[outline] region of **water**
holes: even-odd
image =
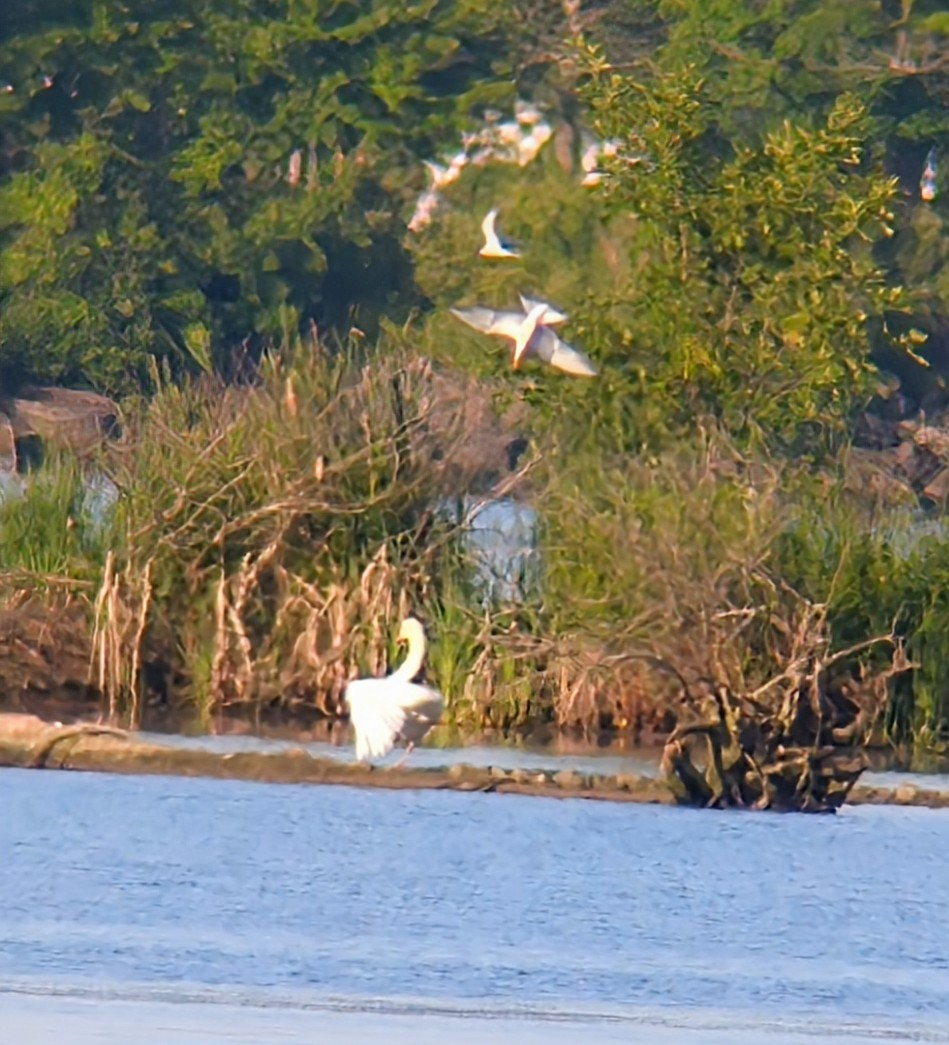
[[[458,523],[466,522],[465,544],[476,569],[484,603],[519,601],[537,581],[539,564],[536,543],[536,511],[529,505],[507,496],[488,500],[469,495],[459,501],[447,500],[439,506],[446,518]]]
[[[464,747],[445,748],[428,745],[413,748],[408,767],[435,768],[461,763],[481,768],[495,766],[509,770],[572,770],[585,773],[608,774],[632,774],[653,777],[659,773],[659,750],[655,748],[624,752],[594,748],[588,744],[578,744],[575,751],[564,751],[562,744],[539,745],[523,748],[505,744],[479,743]],[[203,734],[190,736],[143,731],[136,734],[137,739],[150,743],[227,754],[245,752],[277,754],[303,750],[315,757],[343,762],[355,760],[351,728],[338,730],[340,744],[323,741],[303,741],[296,739],[278,739],[241,733]],[[405,755],[404,750],[398,747],[385,760],[377,760],[380,765],[395,764]],[[943,780],[949,789],[949,777],[937,778]]]
[[[108,523],[119,496],[119,489],[107,475],[98,471],[93,471],[83,476],[82,493],[76,508],[77,512],[84,514],[92,528],[97,529]],[[22,497],[26,494],[31,477],[27,475],[21,475],[14,469],[0,460],[0,506],[6,500],[15,500]],[[48,473],[39,472],[40,479]]]
[[[835,817],[749,815],[452,792],[388,792],[188,779],[0,770],[0,896],[0,1025],[9,1041],[129,1042],[157,1042],[336,1041],[668,1042],[949,1041],[949,886],[943,873],[949,814],[924,809],[852,807]]]
[[[503,602],[521,600],[524,591],[537,581],[536,512],[529,506],[509,497],[487,502],[472,518],[467,536],[468,547],[474,558],[485,586],[486,599]],[[470,500],[465,511],[472,510]]]

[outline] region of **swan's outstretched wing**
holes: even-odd
[[[414,740],[419,739],[441,716],[444,706],[441,694],[427,686],[389,678],[352,680],[346,687],[345,698],[356,737],[356,759],[381,758],[390,752],[400,738]]]
[[[356,758],[361,761],[372,758],[382,758],[391,751],[404,723],[404,711],[388,699],[385,691],[386,679],[362,679],[349,682],[345,692],[345,700],[349,708],[351,721],[355,735]]]

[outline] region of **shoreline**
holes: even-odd
[[[30,986],[0,983],[0,1012],[24,1042],[44,1042],[67,1033],[70,1042],[80,1045],[132,1039],[152,1045],[213,1040],[227,1042],[247,1041],[248,1028],[262,1040],[278,1037],[289,1042],[311,1042],[315,1033],[334,1034],[356,1045],[384,1045],[396,1035],[426,1045],[438,1045],[446,1040],[471,1045],[497,1041],[521,1045],[577,1042],[680,1045],[698,1041],[708,1045],[751,1045],[770,1040],[788,1045],[807,1045],[815,1040],[815,1030],[826,1041],[845,1041],[850,1045],[872,1045],[883,1037],[890,1042],[949,1041],[949,1032],[933,1021],[897,1026],[893,1020],[814,1017],[796,1013],[780,1017],[728,1009],[582,1006],[477,1004],[450,1000],[361,997],[302,998],[269,991],[174,990],[164,986],[110,990],[108,986]]]
[[[136,734],[94,724],[52,725],[32,715],[0,714],[0,767],[150,775],[187,776],[290,784],[335,785],[396,790],[449,790],[559,798],[571,798],[672,806],[679,804],[664,779],[633,773],[591,773],[568,769],[506,769],[499,766],[475,766],[461,762],[440,766],[379,767],[315,756],[298,746],[282,752],[217,752],[138,740]],[[921,788],[909,783],[891,787],[855,784],[844,803],[849,805],[886,804],[949,808],[949,791]]]

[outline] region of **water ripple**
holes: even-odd
[[[949,1041],[949,892],[941,870],[949,836],[949,812],[895,807],[855,807],[831,818],[742,814],[448,792],[373,791],[192,779],[0,771],[0,885],[5,901],[0,930],[0,991],[51,992],[75,983],[117,999],[285,1006],[395,1015],[399,1012],[509,1021],[522,1009],[534,1023],[554,1012],[569,1020],[651,1021],[650,1026],[699,1027],[705,1042],[721,1023],[740,1029],[825,1027],[826,1035],[888,1040]]]

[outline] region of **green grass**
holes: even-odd
[[[19,490],[12,488],[0,495],[0,571],[50,577],[70,577],[79,580],[95,579],[101,570],[110,537],[108,518],[100,520],[94,509],[94,496],[86,483],[94,480],[94,467],[83,468],[72,456],[60,455],[50,459],[38,470],[24,477]]]

